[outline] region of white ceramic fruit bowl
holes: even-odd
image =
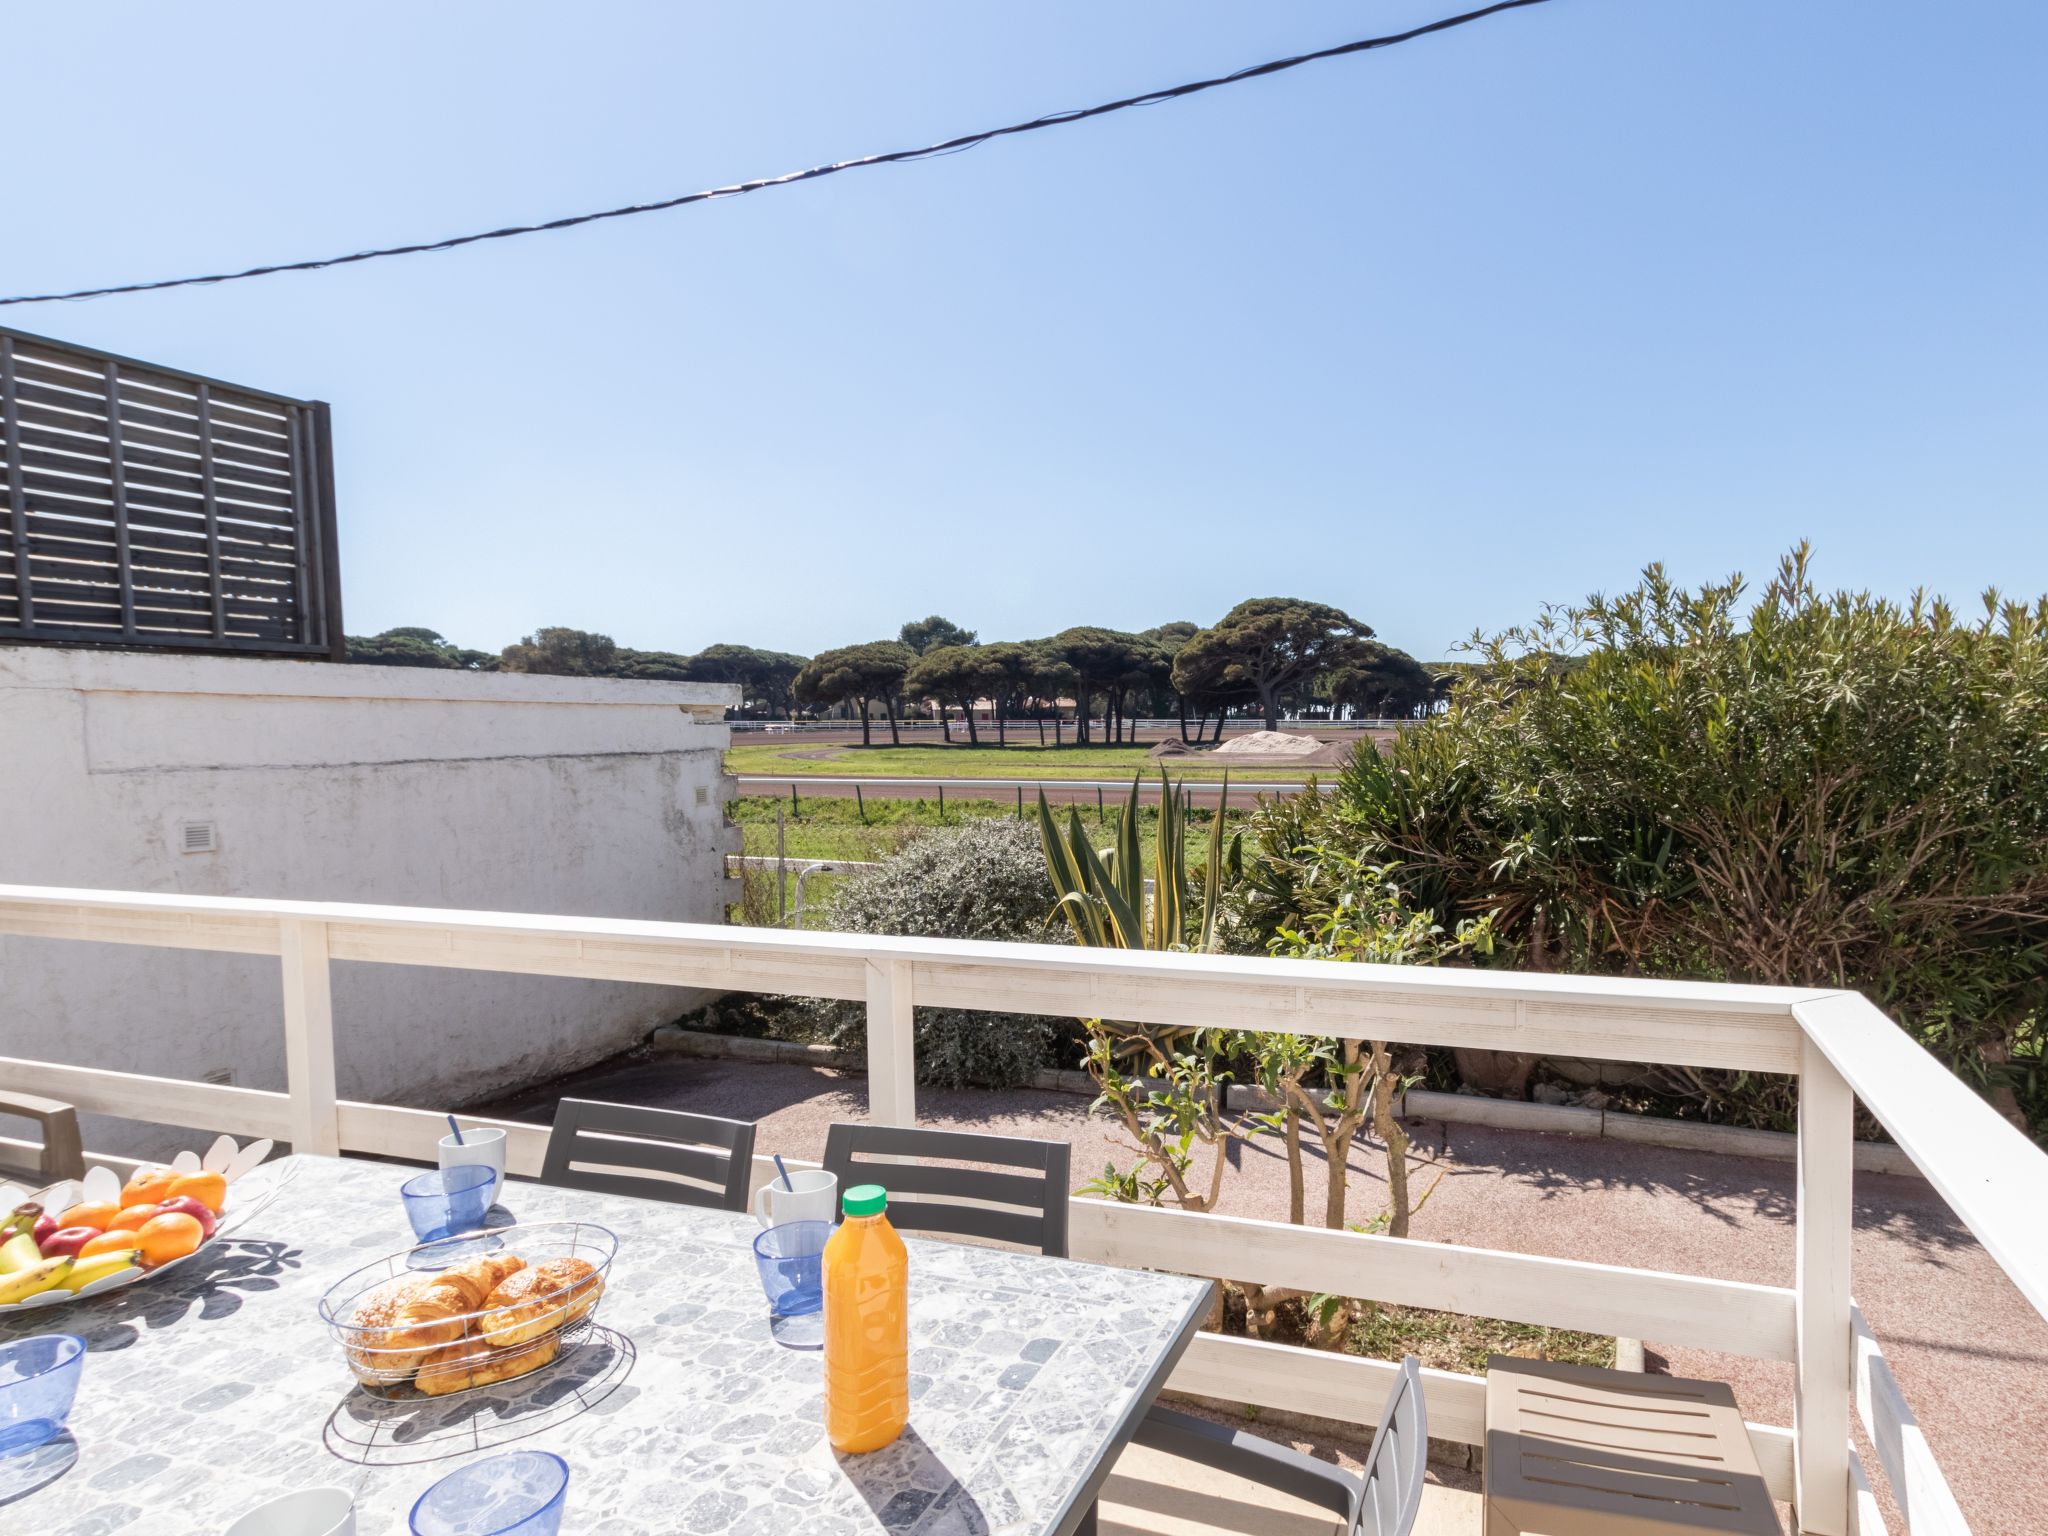
[[[165,1274],[208,1250],[254,1212],[258,1203],[239,1203],[233,1199],[233,1184],[267,1157],[274,1144],[266,1138],[239,1148],[231,1137],[220,1136],[203,1157],[189,1150],[180,1152],[167,1166],[180,1173],[207,1170],[220,1173],[231,1191],[216,1219],[215,1230],[191,1253],[148,1269],[133,1266],[113,1272],[74,1291],[58,1286],[11,1304],[0,1304],[0,1318],[34,1310],[59,1307]],[[35,1191],[11,1184],[0,1184],[0,1216],[32,1199],[54,1214],[83,1203],[118,1203],[123,1181],[108,1168],[95,1167],[81,1180],[66,1180]]]

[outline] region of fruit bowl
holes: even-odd
[[[357,1269],[329,1287],[318,1308],[357,1383],[371,1396],[398,1402],[455,1395],[517,1380],[558,1362],[588,1332],[603,1294],[617,1247],[616,1235],[600,1225],[566,1220],[519,1224],[443,1239],[398,1251]],[[493,1296],[518,1294],[518,1299],[499,1304],[454,1299],[464,1281],[445,1291],[446,1299],[417,1314],[401,1308],[443,1285],[450,1275],[476,1276],[489,1271]]]
[[[111,1170],[96,1166],[81,1180],[64,1180],[38,1191],[0,1184],[0,1316],[57,1306],[114,1290],[170,1270],[206,1249],[254,1212],[254,1205],[231,1199],[232,1184],[267,1157],[273,1143],[262,1139],[244,1148],[222,1135],[204,1155],[183,1151],[168,1165],[140,1167],[125,1186]],[[40,1207],[40,1217],[30,1218],[24,1207]]]

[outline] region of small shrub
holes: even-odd
[[[838,930],[878,935],[1020,942],[1067,942],[1065,928],[1045,926],[1054,899],[1034,824],[988,818],[921,835],[871,869],[847,878],[832,898],[830,927]],[[914,1012],[919,1080],[943,1087],[1016,1085],[1052,1062],[1064,1024],[1048,1017],[920,1008]],[[826,1039],[843,1050],[865,1049],[865,1012],[858,1004],[818,1001],[806,1005]]]

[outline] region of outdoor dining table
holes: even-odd
[[[0,1340],[41,1332],[77,1332],[90,1348],[67,1433],[36,1451],[0,1459],[0,1530],[85,1535],[216,1533],[266,1498],[334,1484],[354,1491],[359,1536],[403,1535],[412,1502],[456,1467],[502,1449],[557,1452],[572,1468],[565,1535],[955,1533],[1067,1533],[1081,1528],[1116,1457],[1194,1334],[1210,1302],[1210,1282],[910,1237],[910,1424],[891,1447],[856,1458],[835,1455],[822,1430],[821,1355],[774,1341],[750,1246],[759,1228],[749,1216],[507,1181],[500,1200],[519,1222],[572,1219],[607,1226],[619,1240],[607,1287],[588,1333],[553,1365],[527,1377],[460,1395],[393,1403],[359,1390],[317,1309],[323,1292],[354,1269],[411,1244],[397,1192],[407,1169],[368,1161],[291,1155],[250,1173],[233,1192],[254,1213],[174,1272],[70,1305],[0,1318]]]

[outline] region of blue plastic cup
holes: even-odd
[[[753,1245],[760,1280],[770,1306],[772,1334],[781,1342],[792,1347],[815,1348],[822,1344],[822,1254],[834,1227],[826,1221],[799,1221],[769,1228],[757,1235]]]
[[[482,1165],[463,1165],[423,1173],[405,1182],[400,1191],[409,1221],[420,1243],[432,1243],[482,1228],[496,1176],[492,1168]]]
[[[82,1337],[66,1334],[33,1336],[0,1346],[0,1456],[28,1451],[53,1439],[63,1430],[77,1393],[86,1346]]]
[[[415,1536],[555,1536],[561,1528],[570,1473],[567,1463],[559,1456],[544,1451],[522,1451],[497,1455],[473,1462],[433,1484],[412,1507],[409,1524]]]

